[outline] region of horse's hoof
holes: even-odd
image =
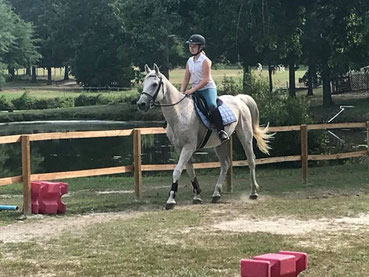
[[[257,194],[251,194],[249,197],[249,199],[254,200],[255,200],[259,197],[258,196]]]
[[[203,203],[202,199],[196,198],[198,199],[193,199],[192,202],[194,204],[202,204]]]
[[[166,210],[169,210],[174,209],[175,203],[167,203],[165,207]]]
[[[221,196],[213,196],[212,199],[212,203],[217,203],[221,198]]]

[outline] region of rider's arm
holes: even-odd
[[[183,92],[185,91],[187,87],[190,80],[190,74],[188,64],[186,64],[185,75],[183,81],[182,80],[180,91]]]
[[[211,72],[211,62],[209,59],[205,59],[203,62],[202,67],[203,78],[200,83],[191,89],[186,91],[186,94],[191,94],[198,90],[199,90],[205,86],[211,79],[210,80]]]

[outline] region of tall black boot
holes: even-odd
[[[218,136],[222,143],[230,139],[227,133],[225,132],[223,122],[219,111],[217,107],[216,109],[211,112],[211,114],[212,120],[216,127],[218,131]]]

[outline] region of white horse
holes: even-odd
[[[171,143],[179,154],[179,159],[173,173],[173,182],[166,205],[166,209],[171,209],[176,205],[175,197],[177,192],[179,179],[184,168],[186,168],[191,180],[194,190],[193,203],[202,203],[200,192],[201,192],[191,160],[192,156],[201,143],[207,131],[206,127],[202,124],[195,111],[193,97],[187,97],[176,89],[160,72],[158,67],[155,63],[153,71],[145,64],[146,76],[143,83],[143,91],[137,103],[138,109],[145,112],[155,106],[161,106],[163,114],[167,123],[167,135]],[[224,95],[219,98],[232,110],[236,117],[236,121],[230,125],[226,126],[225,130],[230,136],[235,130],[243,147],[247,157],[251,178],[251,184],[250,199],[256,199],[258,196],[258,191],[259,187],[256,181],[255,170],[255,156],[253,150],[253,137],[256,139],[258,148],[263,152],[268,154],[269,147],[268,142],[272,135],[268,133],[268,126],[263,128],[259,127],[259,112],[256,104],[251,96],[240,94],[236,96]],[[228,150],[226,143],[221,144],[217,132],[213,132],[204,148],[214,148],[221,165],[221,170],[212,197],[212,203],[216,202],[221,198],[222,185],[225,180],[230,164],[230,160]]]

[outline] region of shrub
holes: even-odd
[[[33,107],[34,99],[28,94],[30,93],[26,91],[26,92],[22,94],[19,98],[14,99],[11,101],[14,106],[15,109],[22,110],[32,109]]]
[[[75,103],[74,101],[75,106],[87,106],[96,105],[97,101],[97,97],[98,98],[100,94],[97,96],[87,96],[86,94],[82,94],[75,98]]]
[[[13,106],[11,102],[3,95],[1,95],[0,98],[0,110],[12,110],[13,108]]]
[[[41,99],[37,99],[33,100],[33,103],[32,108],[35,109],[43,109],[62,108],[73,107],[74,105],[74,99],[71,97],[55,97],[57,98]]]
[[[242,93],[242,84],[240,81],[238,82],[233,79],[235,78],[225,76],[222,81],[220,86],[218,86],[218,94],[221,95],[227,94],[230,95],[236,95],[240,93]]]
[[[269,90],[268,82],[264,80],[255,78],[251,76],[247,85],[247,91],[242,92],[241,85],[236,83],[232,78],[225,78],[222,83],[222,92],[229,91],[242,93],[251,95],[255,100],[259,108],[260,122],[264,125],[268,123],[272,126],[282,126],[308,124],[313,122],[309,107],[309,103],[305,97],[289,97],[287,91],[283,90],[277,90],[271,93]],[[300,137],[300,133],[292,132],[283,132],[276,134],[272,142],[272,146],[271,155],[275,156],[294,155],[301,153]],[[325,151],[327,139],[323,133],[309,132],[309,149],[319,152]],[[258,151],[258,156],[262,155]]]

